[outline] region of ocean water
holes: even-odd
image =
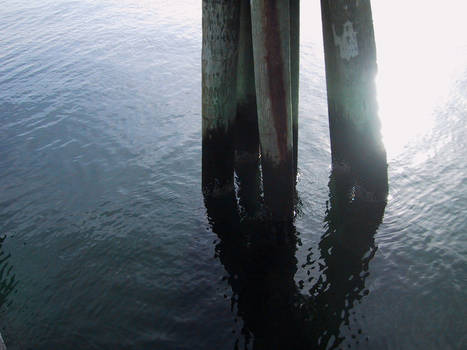
[[[214,349],[259,348],[266,343],[291,344],[288,348],[423,349],[463,349],[467,347],[467,156],[465,122],[467,115],[467,28],[463,16],[466,8],[462,0],[434,1],[373,1],[379,72],[377,80],[379,108],[385,146],[388,154],[389,194],[385,208],[357,204],[343,214],[334,203],[335,189],[330,173],[330,151],[319,2],[302,2],[298,195],[300,204],[294,227],[296,242],[281,251],[250,250],[245,261],[243,247],[223,236],[229,228],[213,219],[218,214],[205,206],[201,190],[201,0],[166,1],[114,0],[0,0],[0,235],[0,331],[9,349]],[[348,235],[342,242],[331,233],[344,217]],[[242,227],[256,228],[255,223],[241,223]]]

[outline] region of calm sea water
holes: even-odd
[[[379,65],[378,90],[385,145],[388,152],[390,191],[387,206],[377,216],[369,237],[348,249],[330,238],[330,154],[319,2],[302,3],[299,180],[300,212],[295,222],[297,249],[277,253],[278,259],[244,262],[210,224],[201,193],[200,66],[201,42],[201,1],[91,0],[0,0],[0,234],[5,237],[0,248],[0,331],[10,349],[227,349],[260,347],[260,340],[281,335],[260,333],[273,329],[289,332],[298,322],[309,336],[302,348],[413,349],[467,349],[467,180],[465,119],[467,115],[467,45],[464,0],[434,1],[373,1]],[[290,321],[290,312],[281,309],[280,293],[293,295],[303,313]],[[257,265],[260,272],[274,270],[280,276],[269,285],[262,285],[264,277],[243,267]],[[279,300],[266,310],[257,307],[271,290],[279,290]],[[372,207],[359,212],[371,216]]]

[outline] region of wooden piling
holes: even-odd
[[[255,84],[254,71],[254,64],[252,40],[251,15],[250,0],[240,0],[241,4],[240,19],[239,45],[238,54],[237,83],[237,116],[235,124],[236,130],[236,151],[236,163],[257,163],[259,155],[259,144],[258,125]]]
[[[254,65],[252,39],[251,18],[251,9],[249,0],[240,0],[241,4],[237,78],[237,115],[235,123],[235,169],[237,184],[237,191],[240,207],[244,215],[251,216],[255,215],[259,207],[261,195],[261,179],[260,172],[258,123],[254,71]]]
[[[234,164],[233,129],[237,109],[236,92],[237,59],[238,53],[239,22],[240,4],[237,0],[203,0],[202,5],[202,165],[203,169],[202,176],[202,185],[205,195],[217,197],[234,190],[233,178]]]
[[[265,203],[271,214],[273,220],[282,221],[289,221],[293,216],[293,200],[294,178],[291,91],[290,72],[290,21],[289,0],[251,0],[251,7],[253,48],[255,72],[255,79],[258,113],[259,133],[260,137],[264,195]]]
[[[290,54],[291,76],[291,92],[292,110],[293,132],[293,148],[294,172],[295,180],[297,175],[298,159],[298,117],[299,111],[299,64],[300,42],[300,0],[290,0]]]
[[[375,76],[377,72],[375,43],[370,0],[321,0],[325,60],[331,147],[333,164],[343,163],[349,166],[354,174],[358,177],[360,170],[372,167],[376,174],[386,174],[386,154],[381,140],[380,127],[377,111]],[[369,188],[375,185],[371,179],[377,177],[366,170],[362,176],[363,183],[368,181]],[[370,188],[372,190],[382,190]]]

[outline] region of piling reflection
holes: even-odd
[[[386,202],[387,178],[383,171],[378,177],[380,182],[378,186],[383,192],[373,192],[368,190],[364,183],[356,182],[356,177],[352,176],[345,169],[335,168],[331,174],[329,184],[330,196],[327,206],[325,221],[326,231],[319,244],[319,261],[320,277],[310,291],[310,295],[316,308],[316,313],[313,324],[314,331],[319,335],[318,341],[322,348],[337,348],[345,338],[340,335],[341,326],[349,324],[351,311],[356,303],[369,293],[365,286],[365,280],[369,273],[369,263],[375,254],[377,249],[373,238],[383,218]],[[373,178],[370,187],[378,183],[377,179]],[[361,330],[357,330],[353,335],[356,339]]]
[[[232,306],[236,308],[238,316],[243,320],[243,340],[246,348],[259,349],[289,348],[291,344],[298,345],[300,329],[291,325],[300,325],[300,313],[296,311],[300,296],[294,280],[294,276],[297,269],[297,262],[295,257],[296,245],[296,237],[294,229],[290,224],[284,224],[277,226],[257,218],[241,218],[238,214],[237,202],[234,194],[220,198],[204,198],[213,231],[219,236],[220,240],[216,247],[216,255],[224,266],[228,274],[228,282],[232,289]]]
[[[313,262],[310,256],[304,268],[311,270],[319,266],[319,278],[307,294],[303,294],[302,285],[296,283],[294,277],[297,271],[297,231],[292,223],[279,224],[263,219],[261,205],[240,207],[238,203],[253,203],[252,198],[246,199],[242,196],[258,197],[258,169],[249,172],[249,179],[245,177],[248,172],[237,174],[238,192],[232,191],[221,196],[209,196],[206,190],[204,198],[208,216],[212,229],[220,239],[216,246],[216,256],[223,264],[228,274],[227,280],[232,290],[232,307],[243,321],[242,338],[237,340],[235,348],[243,347],[247,349],[318,349],[337,348],[345,338],[341,334],[342,326],[348,325],[352,307],[368,293],[365,287],[365,280],[368,275],[369,264],[376,251],[374,235],[383,218],[387,185],[387,174],[380,174],[379,179],[372,179],[371,188],[378,181],[386,182],[376,187],[384,189],[382,193],[369,192],[364,183],[359,182],[363,176],[351,173],[345,168],[335,166],[330,176],[329,187],[330,194],[325,217],[326,231],[318,245],[320,258]],[[241,191],[242,183],[255,184]]]

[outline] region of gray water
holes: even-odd
[[[2,237],[0,263],[0,329],[9,349],[225,349],[251,347],[255,333],[248,331],[248,308],[239,310],[235,271],[224,259],[226,251],[208,219],[201,191],[201,66],[201,5],[199,0],[169,1],[121,0],[117,1],[5,0],[0,2],[0,229]],[[430,2],[373,1],[379,67],[378,92],[385,145],[388,153],[390,192],[382,221],[367,248],[370,255],[358,260],[362,266],[355,275],[332,277],[333,264],[326,256],[326,219],[329,197],[330,154],[319,3],[302,4],[299,161],[298,193],[300,206],[295,223],[298,241],[292,277],[300,297],[326,305],[327,290],[316,296],[312,291],[319,278],[331,280],[332,301],[342,302],[342,313],[316,316],[334,328],[317,335],[305,348],[410,349],[467,349],[467,212],[466,143],[465,122],[467,106],[467,43],[463,1],[449,0],[440,5]],[[344,278],[357,279],[356,289],[346,291]],[[255,301],[247,287],[242,295]],[[347,265],[338,258],[336,266]]]

